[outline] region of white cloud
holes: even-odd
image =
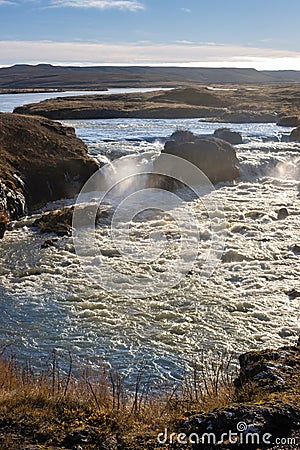
[[[7,0],[0,0],[0,6],[3,5],[14,5],[17,3]]]
[[[181,8],[181,12],[182,11],[186,13],[190,13],[193,11],[191,9],[187,8]]]
[[[178,41],[174,41],[178,44],[191,45],[195,44],[195,42],[187,40],[176,40]]]
[[[134,0],[52,0],[49,4],[53,7],[63,7],[86,8],[95,8],[103,10],[108,9],[116,9],[132,11],[132,12],[145,9],[144,5],[140,1]]]
[[[25,63],[36,64],[41,62],[64,65],[159,65],[163,66],[172,65],[194,67],[253,67],[259,69],[289,69],[300,70],[300,52],[277,50],[262,48],[221,45],[185,44],[179,43],[171,44],[135,43],[113,44],[70,42],[20,41],[0,41],[0,65],[10,65],[18,63]]]

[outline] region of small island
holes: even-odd
[[[289,84],[269,84],[256,87],[245,85],[226,85],[226,89],[218,88],[214,90],[200,85],[195,85],[164,91],[107,95],[87,95],[50,99],[35,103],[22,106],[15,108],[14,112],[20,114],[37,115],[59,120],[74,119],[95,119],[136,118],[146,119],[155,118],[171,119],[182,118],[201,118],[209,121],[239,123],[255,123],[272,122],[280,124],[290,126],[291,121],[282,121],[282,117],[293,116],[297,124],[299,105],[300,101],[297,96],[297,85]]]

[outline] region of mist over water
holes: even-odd
[[[299,299],[292,299],[286,293],[294,288],[299,290],[300,256],[292,249],[296,243],[300,244],[299,144],[275,142],[271,139],[289,133],[289,129],[277,127],[273,124],[238,124],[229,127],[243,133],[245,143],[236,147],[241,166],[241,178],[234,183],[224,183],[216,186],[216,191],[206,194],[207,202],[216,198],[224,210],[227,239],[221,260],[209,278],[202,277],[202,251],[186,277],[176,286],[158,296],[138,298],[106,291],[93,280],[87,277],[74,252],[74,245],[71,237],[60,238],[53,248],[41,249],[41,245],[49,236],[41,235],[31,229],[27,220],[19,221],[0,243],[0,274],[2,313],[0,320],[0,342],[10,343],[24,359],[30,355],[44,356],[55,347],[62,351],[71,350],[76,364],[85,360],[97,365],[100,356],[114,367],[128,373],[134,372],[145,361],[154,380],[174,380],[181,376],[185,366],[193,359],[199,357],[202,349],[210,358],[224,350],[238,354],[246,350],[294,343],[299,333]],[[211,133],[223,124],[202,123],[196,120],[126,120],[67,121],[75,127],[78,135],[87,142],[90,153],[101,160],[111,161],[122,155],[148,153],[158,155],[165,140],[177,127],[189,129],[199,134]],[[168,242],[170,252],[176,251],[176,225],[169,215],[150,214],[134,221],[133,232],[141,247],[149,245],[149,237],[153,231],[172,238]],[[211,224],[204,210],[201,199],[189,199],[189,204],[197,220],[203,251],[210,246]],[[110,266],[119,269],[122,261],[112,244],[106,226],[96,228],[96,238]],[[155,265],[148,264],[148,276],[154,279],[166,265],[168,258],[163,255]],[[290,215],[284,220],[277,220],[277,211],[286,206]],[[134,267],[130,261],[125,268],[130,274]],[[214,220],[218,222],[218,212],[216,208]],[[128,173],[128,167],[124,167],[124,174]],[[134,276],[144,276],[141,272]]]

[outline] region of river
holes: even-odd
[[[225,124],[231,128],[242,133],[244,142],[236,147],[241,169],[241,178],[234,183],[223,183],[216,186],[215,194],[224,211],[227,234],[223,256],[210,277],[201,276],[198,261],[188,276],[182,279],[179,285],[159,295],[140,298],[108,292],[88,277],[78,262],[71,237],[59,238],[55,247],[40,249],[47,236],[36,233],[27,223],[26,219],[19,221],[0,243],[0,275],[1,297],[0,342],[10,344],[20,360],[31,357],[37,361],[46,360],[53,347],[66,354],[70,349],[78,366],[84,361],[95,365],[102,359],[127,374],[135,373],[143,363],[147,364],[149,375],[155,380],[170,382],[180,378],[186,366],[202,352],[212,360],[221,352],[240,353],[247,350],[281,346],[294,343],[300,331],[299,318],[299,298],[293,298],[286,293],[293,289],[299,289],[300,256],[292,247],[300,242],[300,199],[299,195],[300,175],[300,144],[277,142],[291,130],[271,124]],[[120,156],[148,152],[159,153],[167,137],[178,128],[188,129],[198,134],[209,134],[224,124],[202,122],[197,119],[169,120],[115,119],[111,120],[76,120],[62,122],[75,128],[78,136],[86,142],[91,155],[101,160],[114,160]],[[0,95],[1,111],[11,111],[15,106],[63,94],[43,94]],[[209,223],[201,217],[202,202],[196,199],[192,206],[199,223],[204,242],[209,241],[210,231]],[[139,223],[139,231],[148,233],[151,226],[167,234],[172,227],[167,218],[160,222],[154,217],[151,223]],[[276,220],[278,210],[286,206],[290,215],[284,220]],[[109,251],[110,247],[105,230],[101,228],[97,232]],[[110,258],[117,267],[122,264],[122,258]],[[155,271],[148,275],[155,278]]]

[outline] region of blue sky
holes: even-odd
[[[300,7],[300,0],[214,0],[42,0],[0,0],[0,65],[10,65],[16,63],[37,63],[42,62],[58,64],[133,64],[205,66],[229,66],[280,69],[285,68],[300,69],[300,29],[299,25]]]

